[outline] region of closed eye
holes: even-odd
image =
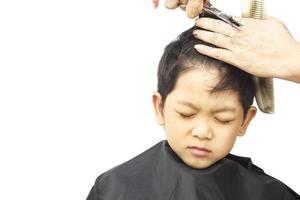
[[[214,119],[219,123],[224,124],[228,124],[233,121],[235,120],[228,120],[216,118]]]
[[[186,118],[190,118],[196,115],[195,113],[184,113],[176,112],[181,116],[179,117]]]

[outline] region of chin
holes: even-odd
[[[197,169],[205,169],[209,167],[215,163],[207,160],[201,160],[203,161],[197,160],[190,160],[188,161],[184,161],[186,165],[188,165],[190,167]]]

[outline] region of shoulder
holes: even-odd
[[[263,195],[264,196],[270,196],[270,195],[274,196],[274,199],[281,197],[281,199],[287,200],[300,199],[300,196],[285,184],[281,181],[275,178],[264,172],[264,170],[253,163],[251,159],[247,157],[242,157],[230,154],[225,158],[227,162],[231,162],[238,166],[240,175],[244,178],[246,183],[250,186],[251,186],[251,190],[258,191],[256,192],[261,191]],[[269,193],[271,194],[267,194],[263,194],[264,193]]]
[[[124,163],[121,164],[111,169],[103,174],[103,178],[101,179],[105,179],[107,177],[112,177],[122,179],[126,179],[127,182],[129,177],[135,177],[138,175],[142,175],[146,173],[148,173],[148,171],[152,169],[152,166],[155,166],[156,162],[158,162],[163,146],[163,140],[140,154]]]
[[[159,159],[163,144],[163,141],[162,141],[135,157],[128,161],[105,172],[99,176],[96,180],[95,184],[92,189],[89,196],[91,196],[91,193],[97,193],[93,195],[102,197],[107,196],[107,198],[102,199],[119,199],[120,196],[122,196],[120,199],[126,199],[124,196],[129,192],[141,186],[142,181],[145,185],[145,180],[152,176],[153,170],[155,166]],[[142,186],[146,189],[147,187]]]

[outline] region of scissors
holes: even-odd
[[[242,24],[238,22],[231,16],[226,14],[213,6],[212,6],[210,2],[207,2],[203,9],[204,11],[199,16],[199,17],[203,17],[209,15],[213,16],[215,18],[219,19],[232,26],[236,28],[237,28],[243,25]]]

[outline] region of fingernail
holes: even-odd
[[[199,28],[203,28],[201,26],[201,22],[199,20],[195,22],[197,23],[195,25]]]
[[[200,44],[196,44],[198,45],[194,45],[194,47],[195,49],[200,51],[205,49],[205,46]]]
[[[200,18],[195,21],[196,25],[201,27],[204,22],[206,19],[204,18]]]
[[[185,10],[186,9],[186,5],[179,5],[180,8]]]
[[[194,37],[195,36],[201,31],[197,30],[194,30],[193,33]]]

